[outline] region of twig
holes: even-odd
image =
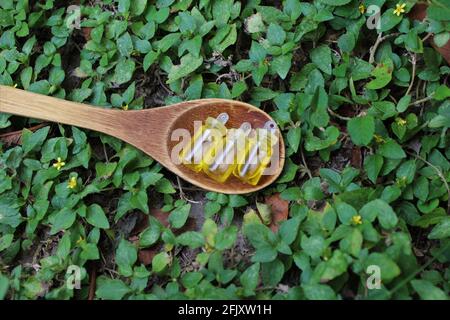
[[[428,161],[424,158],[417,154],[407,151],[407,153],[416,158],[422,161],[429,166],[434,169],[440,178],[443,182],[447,190],[448,195],[447,206],[447,213],[450,214],[450,188],[447,182],[445,177],[442,172],[439,168]]]
[[[434,34],[430,32],[422,39],[420,40],[423,42],[424,42]]]
[[[105,144],[103,142],[103,150],[106,162],[108,163],[110,162],[109,159],[106,148]]]
[[[394,33],[386,35],[382,37],[382,33],[380,32],[375,43],[374,44],[370,49],[369,52],[370,52],[369,63],[372,64],[373,64],[375,56],[376,51],[378,47],[382,42],[391,37],[399,35],[399,33]]]
[[[340,115],[336,113],[330,108],[328,108],[329,113],[335,117],[342,120],[347,121],[351,120],[351,118],[343,116]]]
[[[93,264],[90,275],[89,292],[88,296],[88,300],[94,300],[95,296],[96,286],[97,273],[96,266],[97,265]]]
[[[408,105],[409,106],[417,105],[428,101],[433,99],[433,94],[431,94],[431,95],[422,99],[417,100],[413,102]]]
[[[309,168],[306,163],[303,151],[302,147],[301,149],[300,147],[300,151],[303,165],[307,174],[310,179],[314,178],[313,177],[311,172]]]
[[[416,72],[416,54],[412,54],[411,56],[412,72],[411,80],[408,88],[405,94],[406,95],[408,95],[412,89],[415,78]]]
[[[180,198],[188,202],[196,204],[201,203],[200,201],[196,201],[188,199],[185,194],[182,187],[181,186],[181,182],[179,177],[177,175],[177,182],[180,195]]]

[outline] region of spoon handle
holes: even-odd
[[[120,119],[125,111],[105,109],[93,107],[78,103],[47,96],[5,86],[0,86],[0,112],[37,119],[71,125],[93,130],[112,135],[117,137],[117,129],[122,126]]]

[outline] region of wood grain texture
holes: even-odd
[[[225,183],[219,183],[202,173],[196,173],[183,166],[173,163],[171,159],[172,149],[177,145],[178,141],[172,141],[172,132],[176,129],[186,129],[192,134],[194,130],[194,121],[203,121],[210,116],[214,117],[223,112],[227,112],[230,118],[227,124],[227,128],[238,128],[243,122],[248,121],[254,128],[262,127],[266,121],[273,120],[267,113],[251,105],[237,101],[222,99],[203,99],[184,102],[164,107],[135,111],[127,111],[99,108],[33,93],[0,85],[0,112],[71,125],[101,132],[118,138],[134,146],[149,155],[168,169],[191,183],[207,190],[230,194],[243,194],[252,192],[262,189],[276,180],[281,172],[284,164],[285,150],[283,138],[278,130],[279,143],[278,147],[279,153],[273,156],[279,159],[274,175],[264,175],[257,186],[252,186],[244,183],[233,177]]]

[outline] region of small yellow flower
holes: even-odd
[[[366,12],[366,8],[364,4],[362,3],[361,3],[358,8],[361,14],[364,14]]]
[[[401,3],[403,4],[398,3],[397,5],[396,3],[396,8],[394,9],[393,14],[399,16],[403,13],[405,12],[406,3]]]
[[[67,188],[72,189],[76,188],[77,184],[77,180],[76,177],[71,177],[68,183],[68,184]]]
[[[128,110],[129,106],[127,103],[126,105],[122,106],[122,109],[126,111]]]
[[[397,120],[395,120],[398,125],[401,126],[405,126],[407,123],[407,121],[399,117],[397,118],[395,119]]]
[[[356,215],[352,217],[352,222],[354,225],[358,225],[362,224],[362,217],[360,215]]]
[[[379,135],[375,134],[374,137],[375,141],[380,144],[385,142],[384,138]]]
[[[58,171],[64,166],[65,166],[66,163],[63,161],[62,161],[61,157],[58,157],[57,160],[57,162],[53,164],[53,167],[57,169]]]

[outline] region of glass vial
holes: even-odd
[[[208,154],[208,155],[205,159],[205,164],[203,169],[206,174],[215,180],[222,183],[228,179],[237,165],[238,155],[245,152],[246,137],[251,132],[251,124],[245,121],[238,129],[229,129],[223,143],[216,145],[216,149]]]
[[[233,173],[240,180],[252,185],[257,185],[266,168],[270,164],[273,151],[273,147],[278,141],[276,134],[276,124],[272,121],[268,121],[263,128],[258,128],[253,132],[253,136],[248,139],[248,147],[245,152],[241,157],[238,164],[235,168]]]
[[[226,134],[227,130],[225,126],[229,118],[228,113],[222,113],[216,118],[208,117],[204,125],[200,127],[200,129],[195,132],[193,137],[186,147],[181,150],[180,159],[183,164],[196,172],[201,171],[204,164],[204,159],[214,150],[216,145],[222,143],[223,137]]]

